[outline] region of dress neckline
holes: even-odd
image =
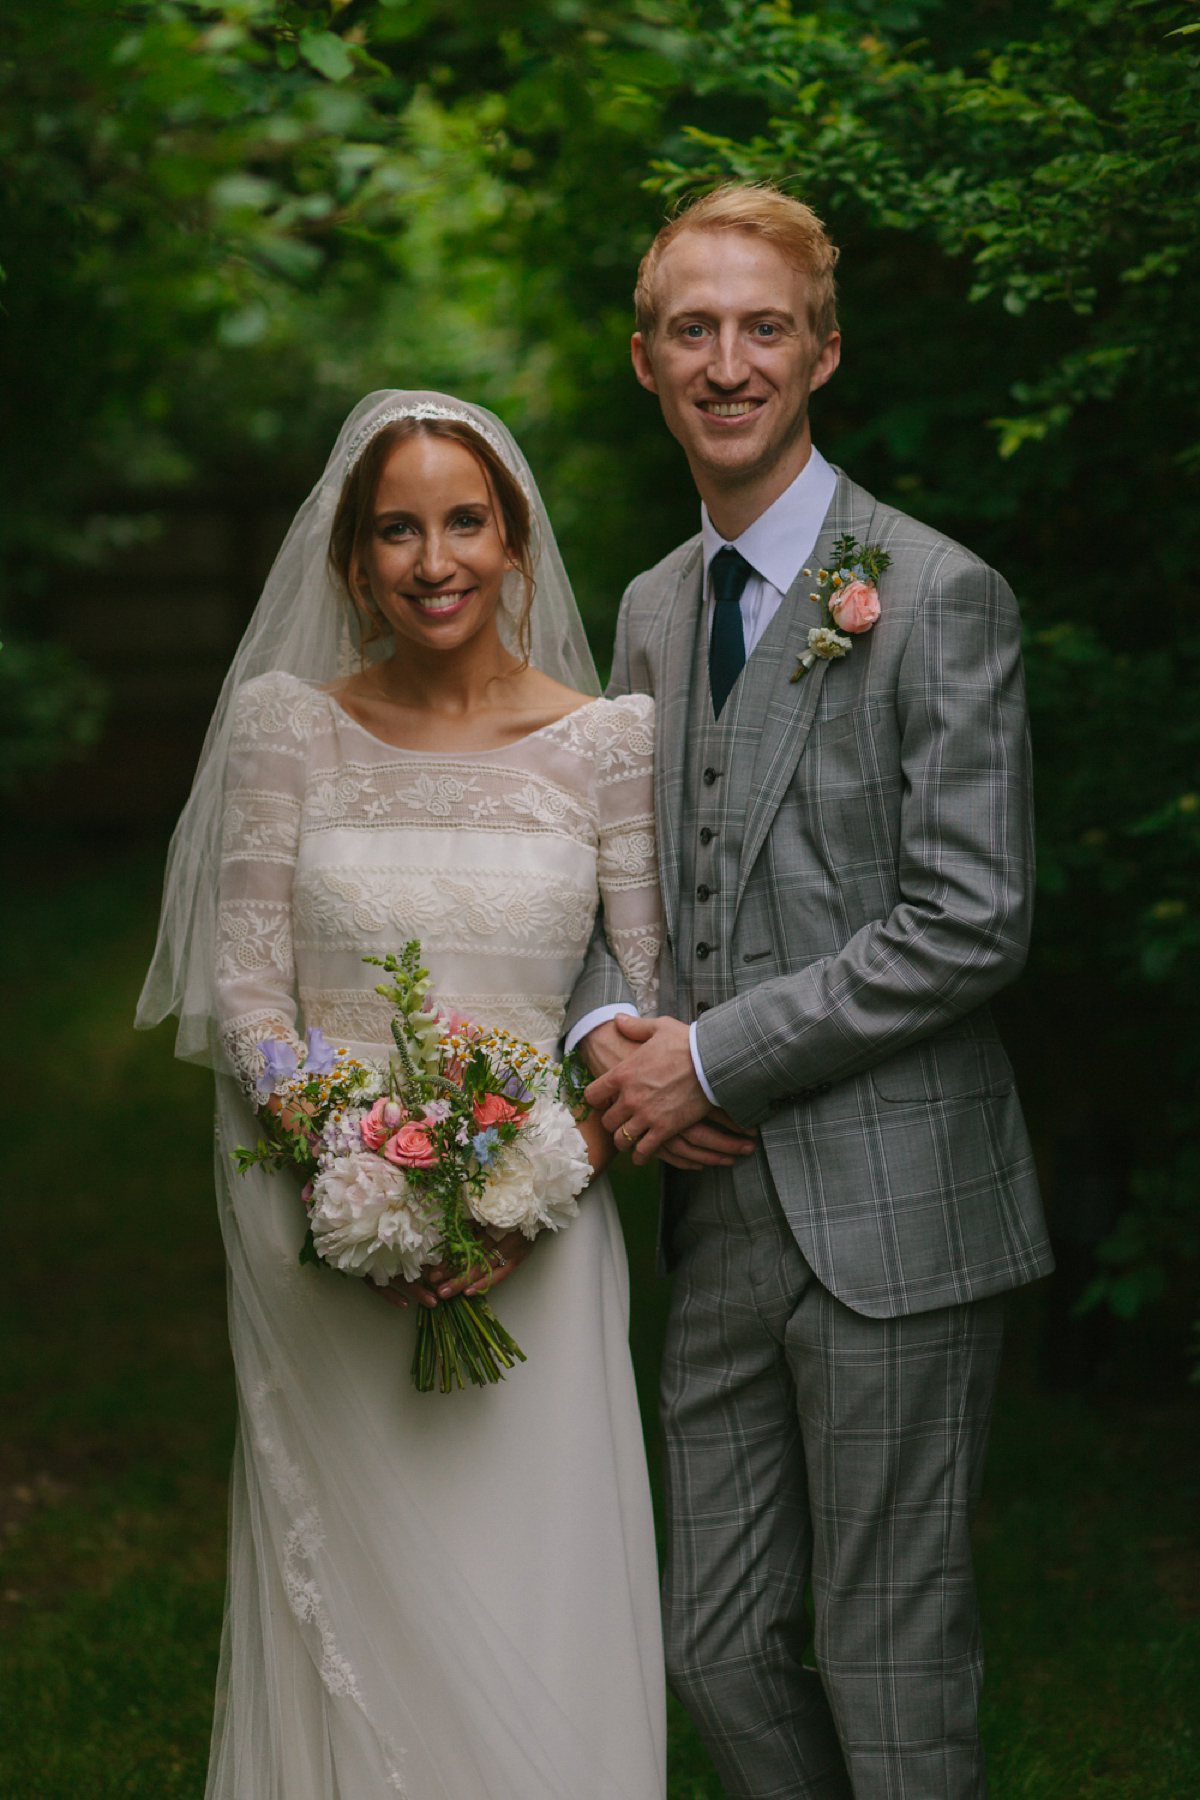
[[[431,760],[460,761],[494,757],[517,748],[551,732],[590,708],[605,702],[605,696],[598,696],[573,709],[546,725],[496,747],[480,750],[446,751],[418,750],[389,743],[363,725],[327,690],[318,690],[342,718],[375,744],[399,756]]]

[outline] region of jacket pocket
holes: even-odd
[[[878,1097],[890,1104],[926,1104],[943,1100],[1002,1097],[1012,1091],[1014,1080],[1010,1062],[993,1028],[960,1024],[904,1050],[874,1066],[869,1072]]]

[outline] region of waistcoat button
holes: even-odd
[[[699,960],[705,960],[715,946],[711,946],[702,940],[696,947],[696,955]]]
[[[700,842],[706,846],[711,842],[715,834],[710,828],[704,827],[699,831]]]
[[[719,777],[721,772],[716,770],[710,766],[703,771],[703,781],[706,786],[712,786]]]
[[[696,1006],[695,1011],[697,1018],[709,1009],[711,1003],[704,1001],[699,1001]]]
[[[707,901],[712,891],[707,884],[700,884],[697,889],[697,898],[702,902]]]

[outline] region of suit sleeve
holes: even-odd
[[[919,608],[899,669],[896,698],[903,782],[897,861],[899,901],[889,915],[862,928],[837,952],[707,1011],[698,1022],[697,1044],[704,1071],[721,1104],[742,1124],[757,1124],[782,1100],[854,1074],[928,1036],[976,1008],[1019,973],[1025,961],[1031,922],[1034,868],[1030,750],[1020,651],[1020,617],[1011,591],[995,572],[963,557],[947,563]]]

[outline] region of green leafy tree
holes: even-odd
[[[752,132],[685,125],[681,147],[657,165],[666,192],[729,176],[785,181],[826,211],[851,247],[902,238],[890,262],[901,285],[886,328],[891,359],[909,349],[927,386],[927,416],[907,420],[914,441],[875,458],[883,490],[967,536],[1014,576],[1029,620],[1028,659],[1038,767],[1041,901],[1033,968],[1044,1131],[1083,1106],[1116,1125],[1134,1162],[1133,1201],[1104,1250],[1105,1270],[1090,1293],[1128,1316],[1167,1287],[1169,1272],[1200,1254],[1196,1071],[1191,1024],[1200,973],[1197,686],[1200,639],[1197,629],[1200,319],[1193,301],[1200,265],[1200,29],[1194,5],[1064,0],[1021,17],[1020,8],[912,9],[890,29],[845,6],[809,10],[731,0],[708,23],[700,89],[761,104]],[[921,297],[924,324],[903,344],[904,289]],[[958,396],[938,389],[948,345],[962,385]],[[847,273],[847,313],[853,319],[865,290]],[[895,378],[877,384],[884,413],[898,398]],[[994,456],[982,458],[982,422],[994,433]]]
[[[731,173],[782,180],[824,212],[842,249],[843,368],[815,403],[820,443],[874,491],[966,541],[1010,575],[1025,612],[1038,770],[1041,899],[1032,972],[1011,1016],[1027,1099],[1044,1143],[1081,1111],[1115,1139],[1137,1172],[1134,1202],[1111,1244],[1104,1293],[1125,1311],[1165,1285],[1195,1245],[1197,1096],[1190,1023],[1200,984],[1197,562],[1197,128],[1200,44],[1194,3],[879,0],[797,8],[737,0],[347,0],[174,0],[66,0],[52,8],[21,0],[0,25],[0,257],[8,276],[0,351],[1,460],[8,501],[0,538],[0,611],[30,638],[62,559],[89,560],[143,532],[177,492],[297,497],[310,482],[346,406],[374,385],[445,386],[496,407],[522,437],[542,482],[602,658],[624,582],[694,528],[695,500],[682,456],[628,372],[629,295],[635,264],[672,196]]]

